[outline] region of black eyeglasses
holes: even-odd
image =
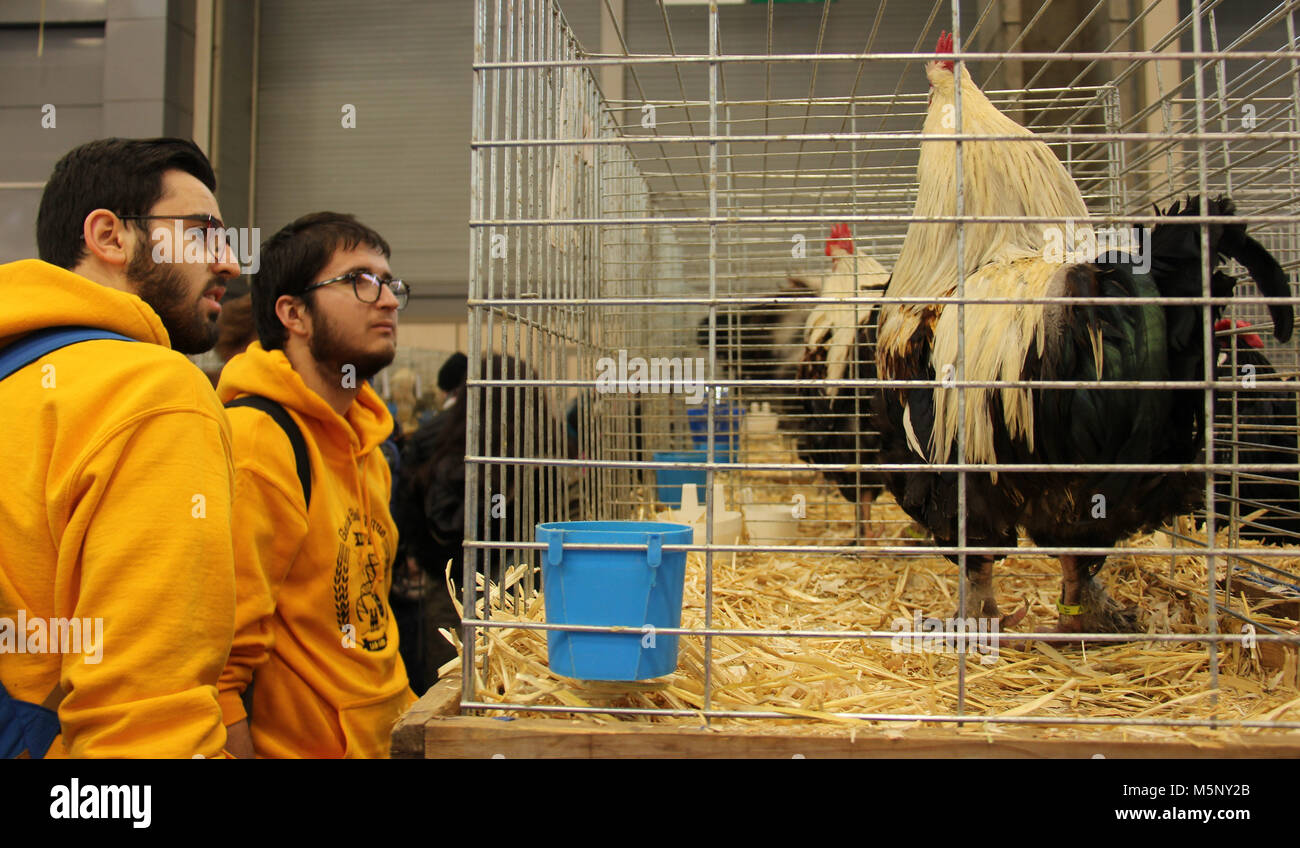
[[[399,311],[405,308],[409,300],[410,288],[405,282],[399,279],[384,279],[373,273],[359,270],[355,270],[334,278],[309,285],[304,289],[304,293],[320,287],[343,281],[351,281],[354,294],[362,303],[374,303],[378,301],[382,288],[387,287],[397,299]]]
[[[235,250],[230,234],[222,221],[211,214],[193,214],[163,215],[117,215],[120,220],[178,220],[201,223],[202,227],[188,227],[186,232],[203,230],[204,244],[215,250],[218,241],[230,250]]]

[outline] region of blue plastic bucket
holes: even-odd
[[[591,633],[548,630],[548,666],[554,673],[578,679],[629,681],[659,677],[672,673],[677,666],[678,636],[657,634],[645,627],[680,627],[686,553],[663,551],[662,545],[690,544],[693,530],[687,525],[655,522],[594,521],[542,523],[536,529],[537,540],[548,545],[541,560],[546,623],[628,627],[630,633]],[[643,550],[571,550],[565,546],[576,543],[645,545]]]
[[[707,472],[703,469],[684,469],[667,468],[655,470],[657,495],[658,501],[673,508],[679,508],[682,496],[681,492],[683,484],[694,483],[702,491],[707,484]],[[707,451],[703,450],[696,451],[656,452],[652,456],[655,462],[674,463],[680,462],[703,463],[708,461]],[[729,452],[718,448],[715,452],[715,462],[728,463],[733,460]]]
[[[744,408],[740,406],[727,405],[714,407],[714,437],[715,455],[726,455],[726,459],[721,461],[733,461],[732,453],[738,448],[739,435],[743,422]],[[688,409],[688,422],[695,447],[700,450],[707,450],[708,436],[708,408]]]

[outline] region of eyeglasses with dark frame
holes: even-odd
[[[304,294],[317,288],[343,281],[351,281],[355,297],[363,303],[374,303],[378,301],[382,287],[387,287],[397,299],[399,311],[404,310],[409,300],[410,286],[400,279],[384,279],[374,273],[357,269],[330,279],[307,286],[304,290]]]
[[[234,245],[224,223],[213,215],[201,213],[169,215],[165,214],[135,215],[116,215],[120,220],[177,220],[202,222],[204,233],[204,244],[210,247],[214,245],[215,240],[219,237],[227,249],[234,250]]]

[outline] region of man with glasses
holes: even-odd
[[[220,221],[212,167],[196,145],[183,139],[101,139],[73,149],[57,163],[42,195],[36,225],[39,259],[0,265],[0,530],[0,756],[219,757],[227,740],[215,688],[231,644],[235,617],[235,582],[230,524],[232,481],[229,426],[208,380],[183,356],[212,348],[225,283],[240,273],[231,253],[219,244],[194,258],[178,248],[175,232]]]
[[[388,602],[398,535],[388,507],[392,475],[379,447],[394,428],[390,412],[366,381],[395,358],[398,311],[406,305],[409,288],[389,270],[390,248],[380,235],[349,215],[324,212],[299,217],[266,242],[252,287],[253,309],[259,340],[224,367],[217,393],[229,406],[236,473],[233,523],[237,580],[236,636],[218,690],[233,753],[239,756],[298,757],[385,757],[392,725],[414,698],[397,647],[397,626]]]

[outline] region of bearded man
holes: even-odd
[[[380,235],[349,215],[324,212],[299,217],[266,242],[251,293],[259,340],[225,365],[217,390],[231,417],[235,471],[234,537],[237,580],[236,636],[218,690],[233,753],[242,757],[386,757],[392,725],[414,698],[398,651],[397,626],[388,601],[398,534],[389,510],[391,473],[380,446],[394,429],[391,413],[367,381],[395,358],[398,311],[406,305],[410,290],[389,268],[390,248]]]
[[[226,282],[240,273],[222,223],[211,165],[198,147],[186,139],[112,139],[93,141],[68,152],[57,164],[43,191],[36,224],[39,258],[0,265],[0,572],[0,757],[212,757],[221,755],[227,738],[215,689],[234,632],[235,586],[230,519],[232,476],[230,432],[224,412],[205,376],[184,356],[212,348]]]

